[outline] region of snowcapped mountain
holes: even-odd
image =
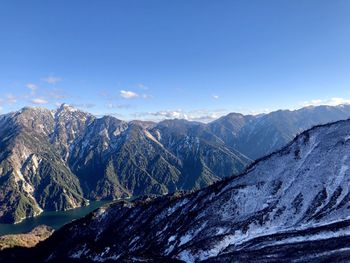
[[[64,104],[55,111],[37,108],[24,108],[20,111],[0,116],[0,222],[18,222],[27,217],[38,215],[44,210],[66,210],[87,204],[88,200],[112,199],[149,194],[161,195],[181,190],[192,190],[202,188],[228,176],[239,174],[255,159],[288,143],[297,133],[313,125],[346,118],[350,115],[350,106],[346,105],[331,107],[326,106],[306,108],[296,111],[280,111],[258,116],[249,116],[233,113],[207,124],[182,120],[167,120],[159,123],[136,121],[126,122],[110,116],[97,118],[90,114],[76,109],[70,105]]]
[[[99,209],[91,214],[64,227],[47,240],[35,248],[26,252],[38,257],[38,262],[44,260],[56,262],[87,262],[117,260],[124,262],[146,261],[179,262],[226,262],[230,261],[243,262],[312,262],[330,261],[347,262],[350,258],[349,250],[350,228],[350,186],[350,120],[315,127],[302,133],[284,148],[261,159],[253,164],[241,175],[225,179],[201,190],[188,194],[178,194],[159,197],[155,199],[146,197],[134,202],[121,201]]]

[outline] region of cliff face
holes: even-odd
[[[19,222],[27,217],[40,214],[44,209],[49,210],[64,210],[78,207],[86,203],[78,179],[71,171],[50,141],[55,128],[54,114],[48,110],[25,108],[21,111],[3,116],[0,124],[1,126],[0,136],[1,140],[0,145],[2,150],[0,154],[0,176],[1,180],[0,191],[0,222]]]

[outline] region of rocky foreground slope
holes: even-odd
[[[235,178],[229,178],[196,192],[141,200],[134,202],[119,202],[99,209],[86,217],[64,227],[34,249],[23,251],[10,251],[0,256],[7,259],[14,258],[20,260],[22,255],[36,255],[38,261],[57,262],[107,262],[111,261],[130,262],[144,261],[149,262],[182,262],[320,262],[324,260],[331,260],[338,262],[349,262],[350,256],[350,119],[312,128],[298,136],[286,147],[256,162],[243,174]]]

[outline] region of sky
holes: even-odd
[[[0,4],[0,109],[1,113],[17,110],[25,106],[38,106],[53,109],[63,102],[97,115],[113,115],[121,119],[159,120],[166,118],[186,118],[190,120],[209,121],[229,112],[240,112],[246,114],[255,114],[281,109],[294,109],[310,105],[350,103],[350,0],[202,0],[64,0],[40,1],[2,0]]]

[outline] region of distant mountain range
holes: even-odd
[[[243,174],[225,179],[201,190],[188,194],[179,193],[155,198],[142,198],[134,202],[121,201],[101,208],[86,217],[65,226],[35,248],[28,250],[12,250],[0,255],[0,259],[24,259],[30,257],[39,262],[107,262],[113,261],[124,262],[198,262],[350,262],[350,234],[349,207],[350,195],[350,119],[316,127],[302,133],[282,149],[263,158],[251,165]],[[325,107],[311,110],[325,112]],[[277,112],[271,116],[281,116],[283,112]],[[275,118],[265,116],[267,121]],[[337,109],[329,107],[330,112]],[[303,116],[308,109],[303,109]]]
[[[350,105],[343,105],[334,107],[324,106],[304,108],[296,111],[278,111],[263,115],[255,116],[232,113],[208,124],[178,120],[167,120],[157,123],[137,121],[126,122],[110,116],[97,118],[88,113],[80,111],[64,103],[59,109],[53,111],[39,108],[24,108],[19,111],[0,116],[0,222],[13,223],[18,222],[27,217],[38,215],[44,210],[65,210],[88,204],[88,200],[113,199],[150,194],[162,195],[180,190],[193,190],[207,186],[224,177],[240,174],[253,161],[285,145],[297,134],[314,125],[348,118],[350,114]]]

